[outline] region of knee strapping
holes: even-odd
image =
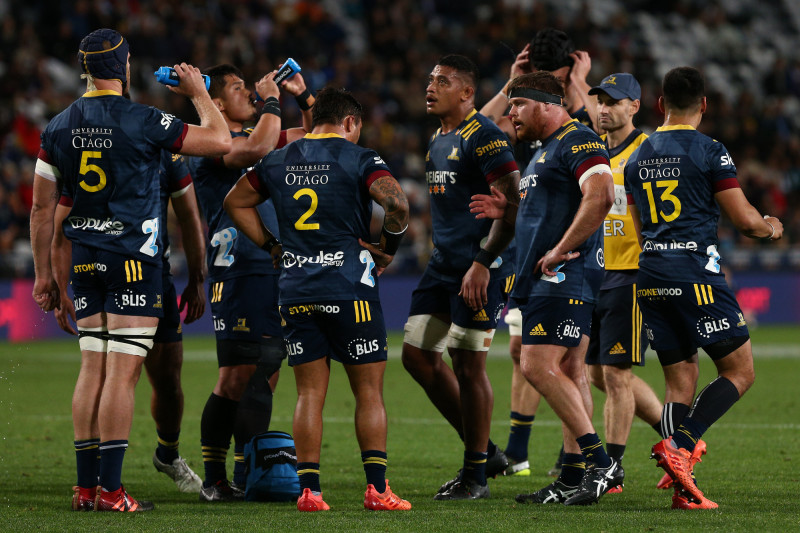
[[[447,342],[448,348],[459,349],[480,352],[484,352],[488,351],[495,332],[495,329],[487,330],[481,330],[461,327],[454,324],[450,326]]]
[[[509,310],[508,311],[504,318],[505,323],[509,325],[509,334],[512,336],[522,336],[522,321],[521,310],[518,308],[514,308]]]
[[[82,351],[90,351],[106,353],[108,341],[108,332],[105,327],[100,327],[90,328],[78,327],[79,337],[79,346]]]
[[[429,314],[410,316],[404,327],[404,342],[410,345],[423,350],[443,353],[445,346],[449,328],[447,323]]]
[[[109,330],[108,335],[109,339],[107,348],[109,352],[116,352],[146,357],[149,350],[153,347],[155,334],[157,327],[144,327],[118,328]]]

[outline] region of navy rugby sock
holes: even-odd
[[[118,490],[121,485],[121,474],[123,461],[126,450],[128,446],[128,440],[112,440],[99,443],[100,456],[99,483],[105,491],[110,492]]]
[[[226,468],[226,459],[233,430],[238,402],[211,393],[205,406],[201,419],[201,443],[205,474],[204,486],[208,487],[219,481],[227,479]]]
[[[157,430],[158,444],[156,451],[157,458],[163,463],[170,464],[179,457],[178,448],[180,431],[173,433],[164,432]]]
[[[660,433],[663,439],[669,438],[678,428],[688,413],[690,408],[688,405],[676,402],[670,402],[663,405],[660,426]]]
[[[617,444],[607,443],[606,445],[607,453],[609,457],[615,459],[619,463],[621,463],[623,458],[626,447],[626,444]]]
[[[100,441],[98,437],[90,439],[74,441],[77,467],[77,486],[84,488],[89,488],[96,487],[98,483],[99,461],[98,450]]]
[[[607,454],[597,434],[595,433],[590,433],[579,437],[576,440],[586,461],[593,463],[600,468],[606,468],[611,465],[611,460]]]
[[[244,487],[246,484],[246,466],[244,452],[244,443],[235,442],[234,447],[234,463],[233,482],[240,487]]]
[[[361,453],[362,462],[368,484],[372,484],[377,492],[382,493],[386,492],[386,485],[385,480],[387,464],[387,453],[376,450],[369,450]]]
[[[321,493],[320,478],[320,463],[302,462],[297,462],[297,471],[299,479],[301,491],[308,487],[314,493]]]
[[[692,451],[696,443],[713,423],[723,416],[740,397],[738,391],[733,383],[725,377],[719,376],[702,390],[697,397],[691,411],[672,436],[677,446]]]
[[[580,484],[585,472],[585,464],[584,457],[580,454],[573,454],[565,453],[562,459],[561,472],[557,480],[570,487],[574,487]]]
[[[511,427],[507,446],[505,451],[506,455],[518,462],[525,461],[528,457],[528,448],[532,425],[536,415],[523,415],[515,411],[511,411],[510,418],[510,425]]]
[[[489,454],[485,452],[478,452],[464,451],[463,477],[471,479],[480,485],[487,485],[486,474],[486,462]]]

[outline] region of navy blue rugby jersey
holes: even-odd
[[[133,102],[113,91],[92,91],[85,94],[52,120],[43,133],[39,159],[45,164],[56,168],[63,181],[61,203],[72,207],[63,225],[65,237],[84,246],[102,249],[154,264],[162,262],[161,232],[165,223],[161,218],[159,196],[160,192],[159,166],[161,150],[180,151],[188,127],[181,120],[160,110]]]
[[[515,158],[520,169],[525,169],[536,151],[541,145],[540,141],[527,142],[519,140],[514,148]],[[592,122],[585,105],[569,115],[571,117],[591,129],[592,127]]]
[[[487,237],[493,221],[488,219],[477,220],[469,210],[471,196],[477,194],[490,194],[490,185],[497,179],[518,169],[511,146],[506,136],[492,121],[473,110],[456,129],[446,134],[437,131],[431,139],[426,157],[426,178],[429,189],[432,219],[434,248],[428,271],[434,276],[446,281],[459,281],[471,266],[474,258]],[[507,249],[495,263],[497,267],[491,269],[492,275],[506,276],[512,272],[512,257]]]
[[[210,281],[215,282],[253,274],[279,275],[280,271],[274,268],[270,254],[257,246],[236,228],[233,222],[223,208],[223,202],[227,194],[247,169],[236,169],[228,168],[224,165],[223,158],[190,158],[189,165],[194,182],[200,208],[206,218],[208,229],[207,263]],[[274,235],[280,237],[273,203],[269,200],[256,207],[264,223]],[[248,136],[252,130],[248,128],[241,132],[231,132],[232,137]]]
[[[332,300],[358,300],[379,301],[378,280],[371,254],[359,245],[358,238],[370,243],[369,228],[372,210],[369,188],[376,179],[391,175],[389,168],[375,151],[358,146],[335,134],[307,134],[305,137],[269,154],[247,173],[250,183],[261,195],[272,199],[277,213],[283,246],[281,277],[279,283],[281,304],[324,302]]]
[[[720,275],[717,229],[720,210],[714,198],[715,193],[728,189],[740,187],[736,175],[736,168],[725,146],[687,125],[661,127],[640,146],[625,167],[625,185],[629,204],[634,203],[638,207],[642,223],[643,249],[639,262],[640,268],[659,278],[667,280],[684,281],[696,278],[699,274]]]
[[[602,226],[577,249],[581,255],[560,268],[557,276],[532,275],[537,262],[559,242],[575,217],[582,199],[579,179],[591,174],[590,169],[598,165],[609,165],[609,159],[605,144],[594,132],[574,119],[570,119],[544,141],[534,155],[520,180],[520,205],[516,222],[517,264],[517,277],[512,296],[520,300],[536,296],[554,296],[579,299],[585,302],[593,303],[604,272],[602,253]]]
[[[167,151],[162,151],[159,171],[160,179],[160,199],[162,228],[161,232],[163,265],[162,271],[166,276],[170,271],[169,259],[170,253],[170,243],[168,231],[168,209],[170,198],[184,195],[192,183],[192,179],[185,160],[181,154],[173,154]]]

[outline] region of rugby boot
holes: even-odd
[[[433,499],[438,501],[459,500],[470,500],[481,499],[490,497],[490,493],[488,485],[482,485],[471,479],[461,478],[446,491],[435,495]]]
[[[297,507],[298,511],[307,512],[326,511],[330,510],[329,505],[323,500],[321,492],[316,495],[308,488],[304,488],[302,495],[297,499]]]
[[[697,502],[703,501],[703,494],[697,486],[692,476],[692,472],[691,453],[687,450],[675,447],[674,442],[670,439],[665,439],[653,446],[651,457],[657,460],[657,466],[663,468],[672,479],[674,483],[678,484]]]
[[[227,480],[223,479],[207,487],[206,486],[202,486],[199,493],[199,500],[205,502],[235,501],[244,499],[243,497],[238,495],[233,489]]]
[[[593,464],[587,467],[577,491],[564,502],[564,505],[590,505],[598,502],[600,498],[612,488],[621,485],[624,479],[624,471],[620,463],[611,458],[611,464],[605,468],[601,468]]]
[[[74,486],[72,488],[74,492],[71,506],[73,511],[92,511],[94,508],[94,504],[96,497],[97,487],[85,488]]]
[[[515,497],[515,501],[526,504],[535,503],[539,504],[558,503],[563,503],[578,490],[577,486],[570,487],[558,480],[535,492],[528,494],[520,494]]]
[[[409,502],[401,498],[392,492],[389,485],[388,480],[386,480],[386,490],[382,493],[378,493],[372,484],[368,484],[364,499],[364,508],[368,510],[392,511],[397,510],[410,510],[412,506]]]
[[[695,501],[689,496],[687,496],[684,490],[676,486],[672,500],[672,509],[693,510],[699,510],[716,509],[718,508],[718,504],[704,497],[702,499],[699,503]]]
[[[120,486],[118,490],[107,492],[98,486],[94,507],[94,511],[101,512],[105,511],[128,512],[139,512],[152,511],[155,505],[149,501],[137,501],[125,491],[124,486]]]
[[[199,493],[202,487],[202,481],[196,473],[194,473],[183,458],[179,456],[170,463],[162,463],[154,452],[153,459],[153,463],[156,470],[165,474],[174,481],[180,492],[189,493]]]
[[[521,461],[517,461],[509,457],[508,459],[509,465],[502,474],[508,476],[530,476],[531,474],[530,465],[527,459]]]
[[[694,449],[692,452],[690,460],[692,470],[697,463],[702,462],[702,456],[707,453],[707,444],[701,439],[699,439],[696,444]],[[673,481],[669,474],[665,474],[657,484],[657,489],[670,489],[673,485]]]

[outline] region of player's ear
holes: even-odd
[[[701,114],[705,114],[707,110],[707,99],[705,96],[701,98],[700,109]]]
[[[465,84],[464,83],[462,90],[462,95],[463,101],[467,101],[474,98],[475,92],[475,88],[469,85]]]
[[[658,97],[658,101],[657,106],[658,104],[658,109],[662,114],[666,114],[664,104],[664,100],[663,96]]]

